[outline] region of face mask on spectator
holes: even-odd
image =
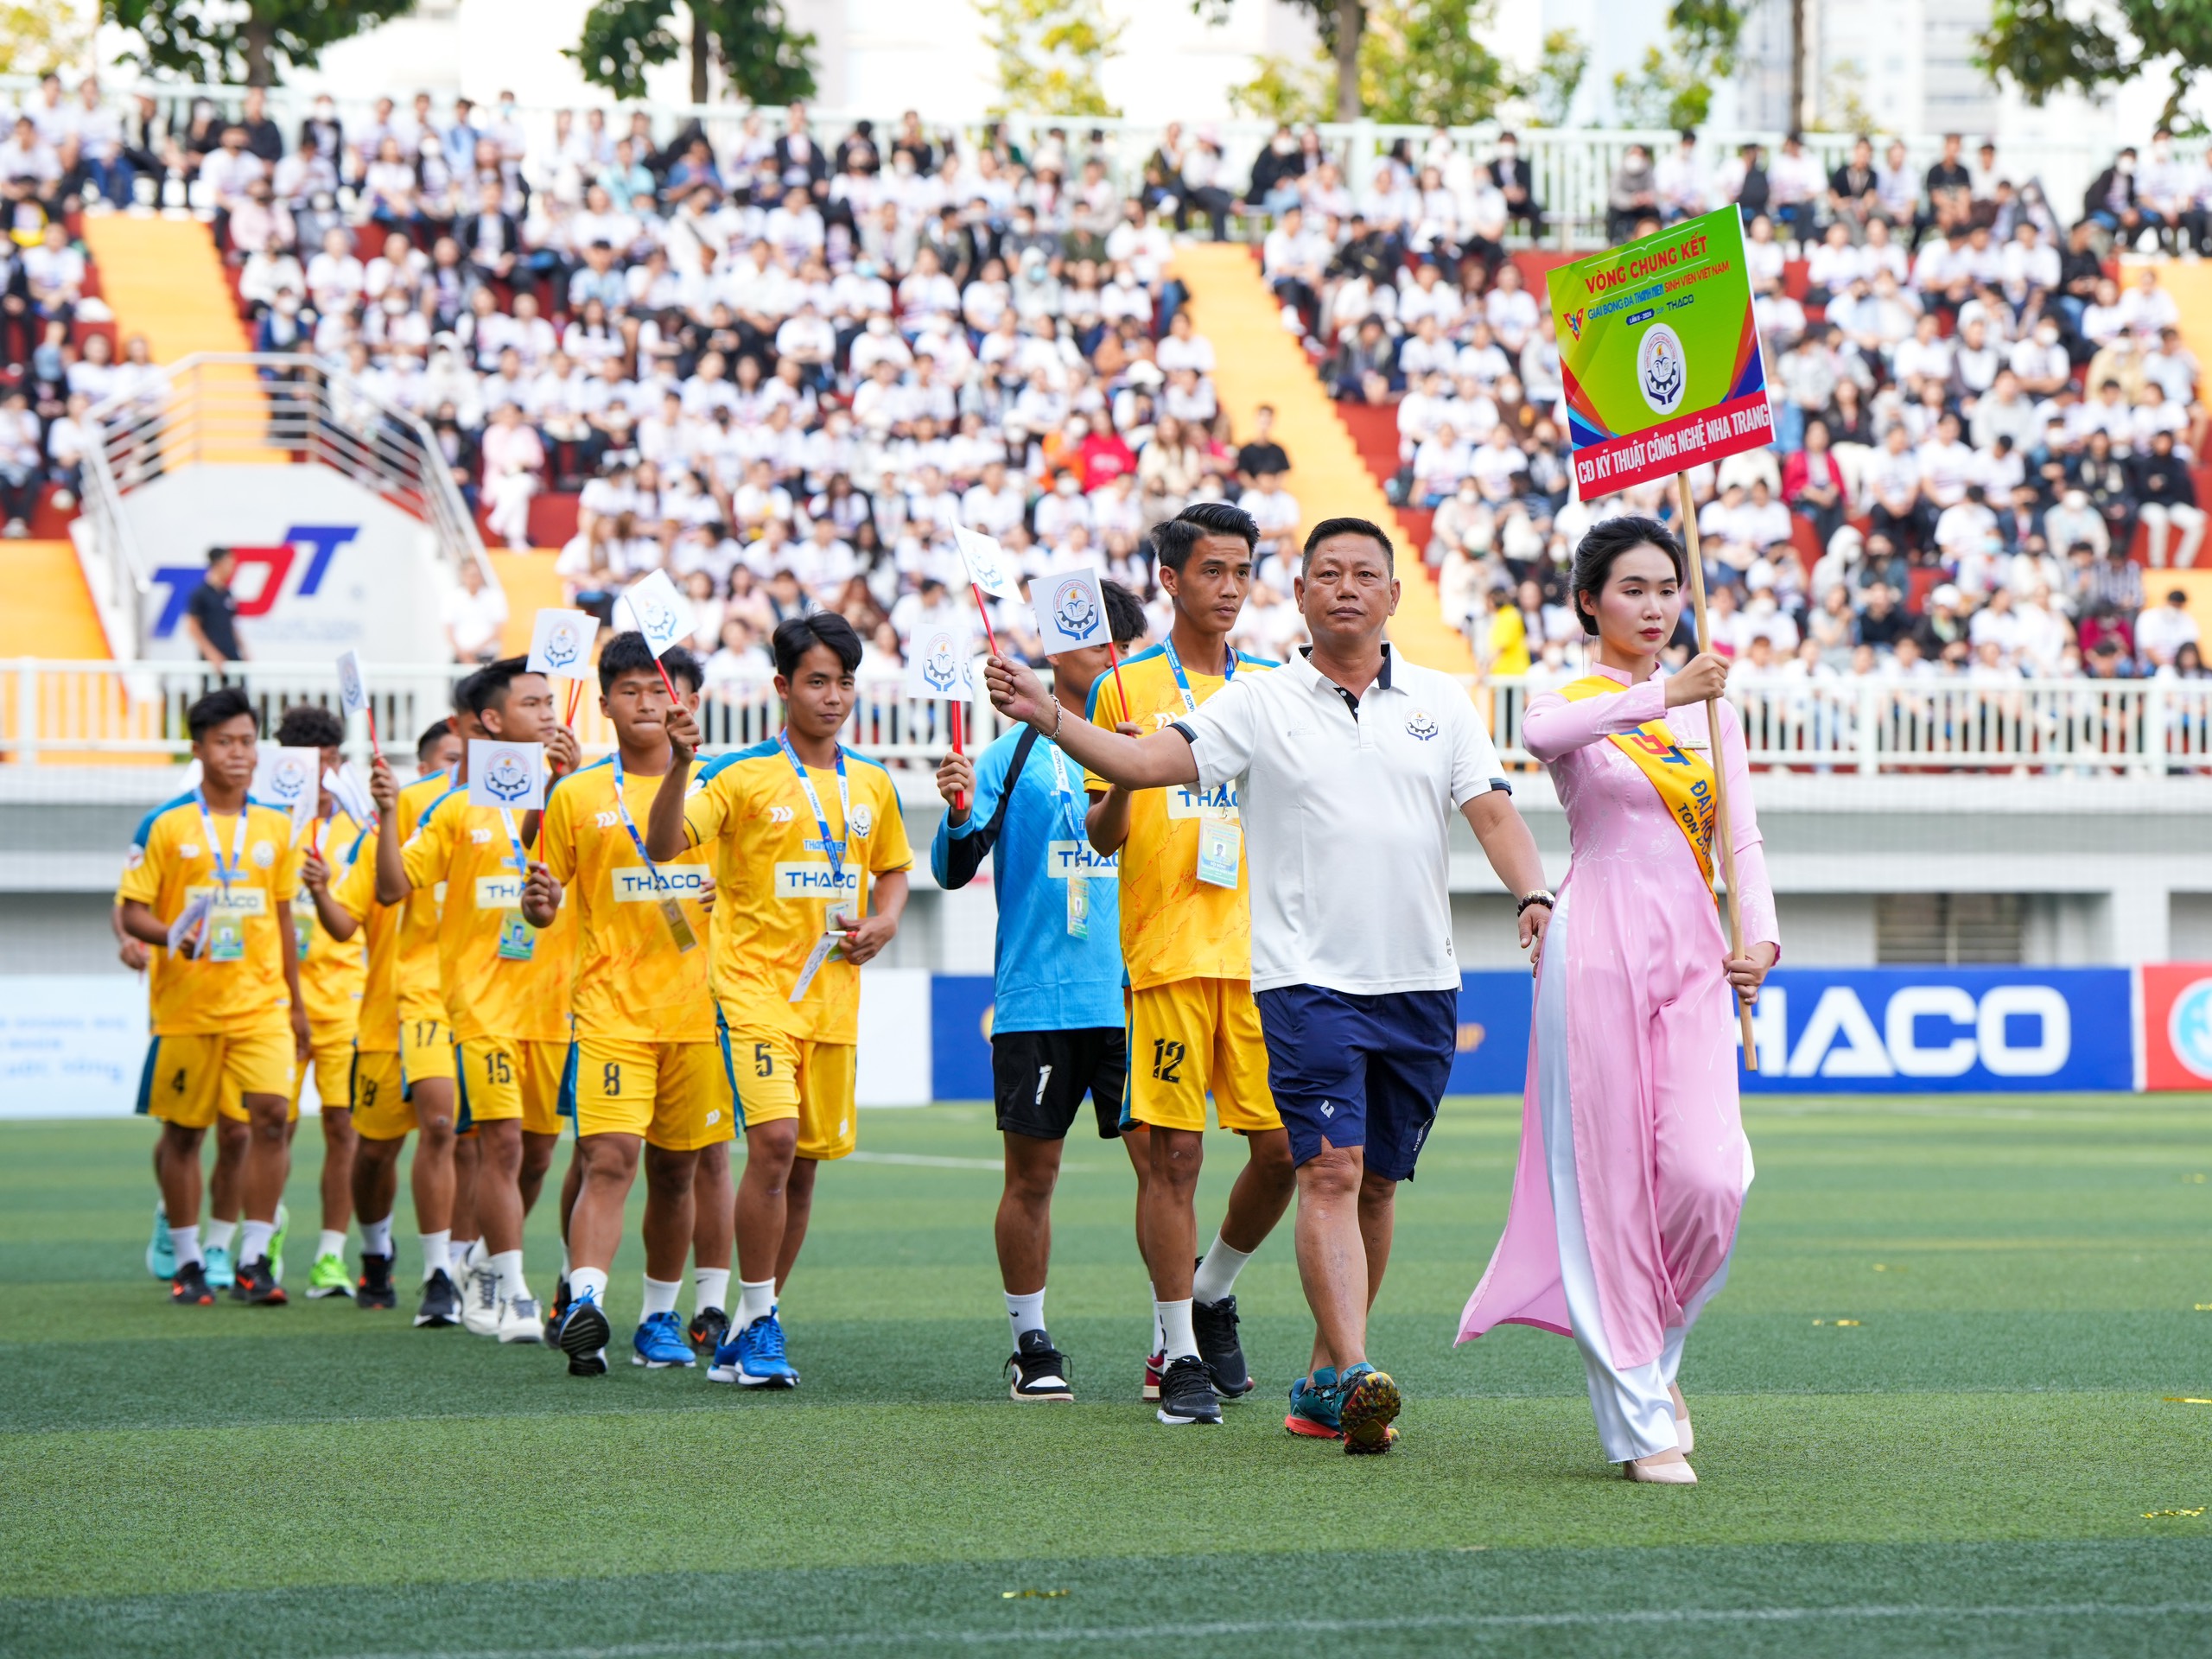
[[[2079,512],[2086,508],[2088,504],[2085,492],[2078,490],[2069,490],[2062,498],[2063,503],[2069,511]]]

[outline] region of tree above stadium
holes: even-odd
[[[138,48],[120,54],[120,61],[134,62],[148,73],[166,73],[202,82],[270,86],[277,83],[282,68],[315,67],[323,49],[412,10],[415,0],[346,0],[342,5],[320,0],[101,0],[102,20],[136,32]]]
[[[678,38],[676,0],[599,0],[586,16],[582,37],[564,54],[577,62],[584,79],[628,99],[646,96],[646,70],[688,56],[690,102],[702,105],[709,99],[711,66],[719,63],[733,92],[755,104],[779,104],[815,95],[813,54],[817,39],[811,32],[792,29],[777,0],[696,0],[682,8],[690,22],[688,36]]]

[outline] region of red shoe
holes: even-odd
[[[1147,1402],[1156,1402],[1160,1398],[1161,1374],[1164,1365],[1164,1352],[1154,1352],[1144,1362],[1141,1398]]]

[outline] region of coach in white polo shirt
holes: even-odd
[[[1318,1332],[1313,1384],[1367,1374],[1365,1316],[1387,1262],[1395,1183],[1409,1177],[1447,1081],[1456,1040],[1459,970],[1453,952],[1447,876],[1451,813],[1464,813],[1501,880],[1520,898],[1520,943],[1537,945],[1551,913],[1536,846],[1516,810],[1491,738],[1464,688],[1448,676],[1398,659],[1382,636],[1401,596],[1389,537],[1366,520],[1336,518],[1310,533],[1294,593],[1315,644],[1276,672],[1243,677],[1161,733],[1135,738],[1066,719],[1028,670],[994,656],[985,671],[994,703],[1006,715],[1034,726],[1096,774],[1130,788],[1236,783],[1241,821],[1218,829],[1232,870],[1235,835],[1249,836],[1254,987],[1268,1046],[1270,1084],[1298,1164],[1297,1258]]]

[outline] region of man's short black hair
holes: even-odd
[[[1199,539],[1209,535],[1231,536],[1243,539],[1249,550],[1255,550],[1260,528],[1250,514],[1224,501],[1196,502],[1154,530],[1152,538],[1160,564],[1180,573]]]
[[[283,710],[275,734],[277,743],[285,747],[326,748],[341,746],[345,740],[345,724],[339,715],[326,708],[313,704],[295,704]]]
[[[418,738],[416,751],[418,761],[443,740],[454,733],[451,719],[440,719],[426,728]]]
[[[598,678],[602,695],[610,690],[615,680],[623,674],[642,672],[658,679],[654,655],[641,632],[632,629],[613,634],[601,649],[598,664]],[[683,681],[690,691],[698,691],[703,684],[703,671],[696,655],[681,646],[673,647],[658,659],[672,681]]]
[[[1371,539],[1380,546],[1385,556],[1386,572],[1395,575],[1395,549],[1387,533],[1373,522],[1356,517],[1344,516],[1325,519],[1316,524],[1305,540],[1300,569],[1301,578],[1308,573],[1315,550],[1323,541],[1338,535],[1354,535]]]
[[[845,617],[834,612],[822,612],[810,616],[790,616],[779,624],[772,637],[772,652],[778,674],[789,680],[803,658],[817,645],[830,647],[847,673],[857,670],[864,651],[860,636]]]
[[[462,677],[453,687],[451,707],[455,715],[474,713],[474,690],[480,671],[477,671]]]
[[[486,711],[503,709],[512,682],[529,671],[527,656],[518,655],[499,659],[486,665],[465,682],[468,710],[480,720]]]
[[[213,546],[208,550],[207,563],[209,568],[226,559],[235,557],[234,550],[226,546]]]
[[[191,740],[196,743],[215,727],[244,715],[253,720],[257,736],[261,728],[254,703],[241,688],[223,685],[196,700],[187,710],[187,725]]]
[[[1119,582],[1108,579],[1101,582],[1111,638],[1117,647],[1125,649],[1131,642],[1143,635],[1147,629],[1147,620],[1141,601],[1135,592]]]

